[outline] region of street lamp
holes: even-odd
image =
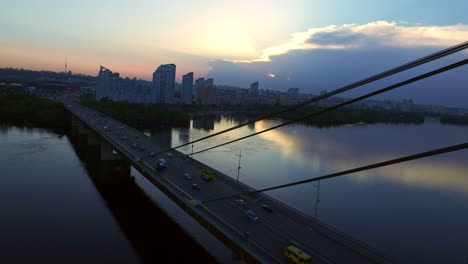
[[[237,184],[239,181],[239,177],[241,166],[240,167],[241,161],[241,151],[240,149],[238,156],[237,154],[235,155],[239,157],[238,165],[237,176]]]

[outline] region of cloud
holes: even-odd
[[[318,32],[312,35],[306,42],[311,44],[326,45],[343,45],[361,42],[368,41],[371,39],[365,34],[361,33],[355,33],[349,30],[343,29],[342,30],[331,32]]]
[[[260,88],[285,90],[291,87],[299,87],[301,92],[308,93],[318,93],[323,90],[335,89],[347,84],[408,62],[442,49],[468,40],[468,25],[434,26],[413,25],[406,23],[402,25],[394,22],[377,21],[362,25],[353,24],[310,29],[304,32],[295,33],[288,42],[264,49],[261,56],[247,61],[231,61],[221,60],[209,62],[212,69],[207,75],[215,78],[217,83],[247,87],[253,81],[260,81]],[[418,103],[437,104],[462,107],[468,107],[468,102],[462,98],[468,98],[468,91],[465,87],[468,82],[467,68],[458,69],[440,75],[388,94],[383,98],[398,99],[405,97],[410,97]],[[395,81],[422,73],[467,57],[467,53],[463,52],[424,66],[390,79]],[[274,74],[276,78],[271,78],[269,74]]]
[[[436,26],[424,26],[420,25],[410,26],[402,26],[395,22],[378,21],[362,25],[354,24],[347,24],[340,26],[333,25],[321,28],[312,28],[307,31],[293,34],[291,40],[286,43],[264,49],[260,58],[254,59],[251,61],[269,61],[271,56],[283,54],[293,50],[328,49],[364,48],[373,45],[377,45],[395,47],[411,47],[434,46],[450,46],[468,40],[468,25]]]

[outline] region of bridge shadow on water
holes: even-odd
[[[88,145],[82,135],[69,132],[68,136],[75,151],[85,167],[89,176],[119,225],[122,231],[138,255],[143,263],[164,263],[168,262],[177,263],[216,263],[213,257],[203,248],[196,243],[189,235],[158,207],[136,183],[130,173],[130,164],[123,160],[100,161],[100,145]]]

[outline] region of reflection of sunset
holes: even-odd
[[[307,142],[301,142],[302,138],[293,134],[287,134],[277,130],[273,130],[259,135],[261,137],[272,142],[285,158],[291,159],[315,170],[322,170],[330,173],[353,168],[390,159],[397,158],[394,154],[376,153],[361,153],[357,156],[351,149],[347,149],[346,146],[340,146],[333,142],[328,138],[316,134],[310,136]],[[365,182],[376,177],[383,177],[388,180],[408,185],[414,185],[420,187],[445,188],[456,191],[468,192],[468,168],[461,164],[439,160],[421,159],[400,164],[362,172],[349,178],[359,181]],[[274,125],[264,121],[256,123],[256,132]],[[313,152],[308,152],[311,148]]]

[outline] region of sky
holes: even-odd
[[[195,77],[214,77],[217,84],[247,87],[254,81],[260,81],[260,88],[283,90],[296,86],[304,93],[318,93],[323,90],[330,90],[461,42],[468,41],[468,0],[392,0],[319,1],[309,0],[239,0],[235,1],[213,0],[172,0],[98,0],[0,0],[0,67],[13,67],[37,70],[63,71],[66,56],[69,69],[76,73],[97,75],[100,64],[124,76],[151,80],[152,73],[160,64],[175,63],[177,67],[177,82],[186,72],[194,72]],[[468,69],[464,67],[384,96],[393,99],[410,97],[417,103],[441,104],[468,108]],[[465,51],[439,61],[349,94],[349,96],[436,68],[468,57]]]

